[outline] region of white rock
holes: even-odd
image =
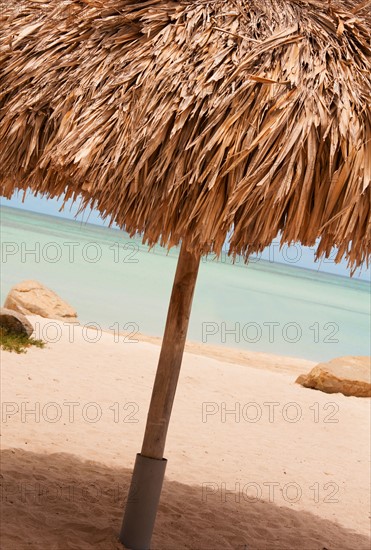
[[[307,375],[301,375],[297,378],[296,382],[307,388],[313,388],[328,393],[341,393],[347,396],[367,397],[371,397],[371,358],[367,356],[347,356],[336,358],[326,363],[320,363],[313,368]]]
[[[36,281],[28,280],[15,285],[10,291],[4,303],[4,307],[18,312],[24,315],[38,315],[45,318],[49,318],[67,321],[76,321],[77,317],[77,313],[69,304],[64,301],[53,291]]]

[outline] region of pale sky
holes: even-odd
[[[344,261],[336,265],[332,259],[323,260],[319,263],[314,261],[314,249],[304,247],[299,244],[288,247],[287,245],[279,252],[278,241],[269,246],[262,254],[260,258],[274,262],[283,263],[306,268],[322,272],[326,272],[344,276],[349,276],[349,270]],[[35,197],[28,194],[23,202],[23,193],[17,193],[9,200],[1,198],[1,204],[8,206],[50,215],[57,216],[100,225],[107,225],[107,222],[103,223],[98,212],[94,210],[90,211],[86,211],[76,216],[78,208],[78,204],[73,204],[71,200],[67,202],[62,213],[60,211],[63,201],[54,199],[47,199],[43,197]],[[354,278],[371,281],[371,270],[364,267],[355,273]]]

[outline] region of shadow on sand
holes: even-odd
[[[117,538],[131,476],[130,469],[114,469],[99,463],[82,461],[72,455],[64,453],[50,454],[37,454],[18,449],[7,449],[2,452],[2,495],[1,550],[21,550],[25,549],[50,550],[79,550],[92,549],[101,550],[124,550]],[[337,524],[320,518],[308,512],[298,511],[265,502],[249,503],[242,499],[240,503],[229,501],[223,503],[218,499],[202,500],[202,488],[165,480],[152,546],[154,550],[179,550],[183,549],[202,550],[236,549],[245,550],[331,550],[370,549],[369,541],[366,537],[348,530]]]

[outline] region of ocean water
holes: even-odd
[[[261,260],[245,264],[238,260],[234,266],[224,254],[218,262],[211,255],[202,260],[194,299],[188,336],[189,340],[299,357],[321,361],[344,355],[370,355],[370,286],[368,282]],[[167,309],[179,250],[173,249],[169,253],[160,247],[151,249],[141,244],[140,238],[130,238],[124,231],[29,212],[2,206],[1,211],[1,299],[2,303],[13,284],[26,279],[36,279],[54,290],[77,310],[80,322],[84,324],[95,323],[97,327],[125,330],[133,333],[131,340],[135,340],[135,331],[151,335],[161,336],[165,325]],[[132,345],[127,341],[119,345]]]

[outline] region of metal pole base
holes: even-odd
[[[154,459],[137,454],[127,502],[119,539],[127,549],[134,550],[149,550],[158,506],[167,463],[167,459]]]

